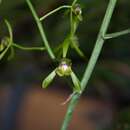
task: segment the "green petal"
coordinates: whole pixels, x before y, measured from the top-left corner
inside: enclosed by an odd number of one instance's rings
[[[42,88],[47,88],[49,85],[53,80],[56,75],[55,70],[53,71],[43,80],[42,84]]]
[[[78,92],[79,94],[81,91],[81,87],[79,79],[77,77],[73,71],[71,74],[72,81],[74,85],[74,91]]]
[[[68,48],[69,50],[70,41],[68,37],[64,40],[63,45],[63,57],[65,58],[67,56]]]
[[[71,47],[74,48],[78,55],[83,58],[86,59],[86,57],[82,51],[80,50],[79,45],[78,39],[75,35],[72,39],[71,37],[71,44],[72,42]]]

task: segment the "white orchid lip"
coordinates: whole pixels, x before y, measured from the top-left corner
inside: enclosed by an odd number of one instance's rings
[[[75,13],[78,15],[81,15],[82,13],[82,11],[80,7],[78,7],[75,9]]]
[[[60,76],[69,76],[70,75],[72,71],[71,66],[71,61],[69,59],[63,58],[65,59],[62,59],[59,65],[56,70],[56,73]]]
[[[66,64],[62,64],[61,66],[61,70],[62,68],[64,72],[65,71],[70,67]]]

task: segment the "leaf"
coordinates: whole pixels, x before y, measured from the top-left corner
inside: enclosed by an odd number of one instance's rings
[[[42,88],[47,88],[49,85],[53,80],[56,75],[55,69],[54,71],[53,71],[43,80],[42,84]]]
[[[77,77],[73,71],[71,74],[72,81],[74,85],[74,91],[79,92],[77,93],[81,93],[81,87],[79,79]]]

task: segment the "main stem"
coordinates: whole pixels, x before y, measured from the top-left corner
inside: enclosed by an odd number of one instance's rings
[[[88,82],[93,71],[99,56],[101,52],[101,50],[105,41],[105,39],[103,38],[106,33],[112,16],[114,9],[116,5],[117,0],[110,0],[109,5],[108,3],[108,8],[107,8],[105,16],[103,20],[103,22],[100,29],[95,45],[95,46],[92,53],[91,57],[87,66],[81,82],[82,93],[80,94],[76,93],[72,98],[71,100],[66,114],[65,117],[61,130],[67,130],[68,127],[72,117],[72,115],[78,101],[78,100],[85,89]]]

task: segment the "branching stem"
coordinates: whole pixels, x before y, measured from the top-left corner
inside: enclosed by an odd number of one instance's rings
[[[32,4],[30,1],[31,0],[26,0],[27,3],[29,7],[36,22],[41,35],[43,41],[45,45],[46,49],[47,50],[49,55],[50,55],[51,59],[55,59],[55,56],[50,46],[46,36],[41,22],[40,21],[40,20]]]
[[[61,6],[51,11],[45,15],[40,18],[40,21],[42,21],[49,16],[57,12],[62,9],[69,8],[70,8],[72,7],[68,5],[65,5]]]
[[[72,6],[76,4],[77,0],[74,0],[72,4]]]
[[[104,37],[104,39],[108,39],[115,38],[120,36],[125,35],[130,33],[130,29],[127,29],[122,31],[109,34],[106,34]]]

